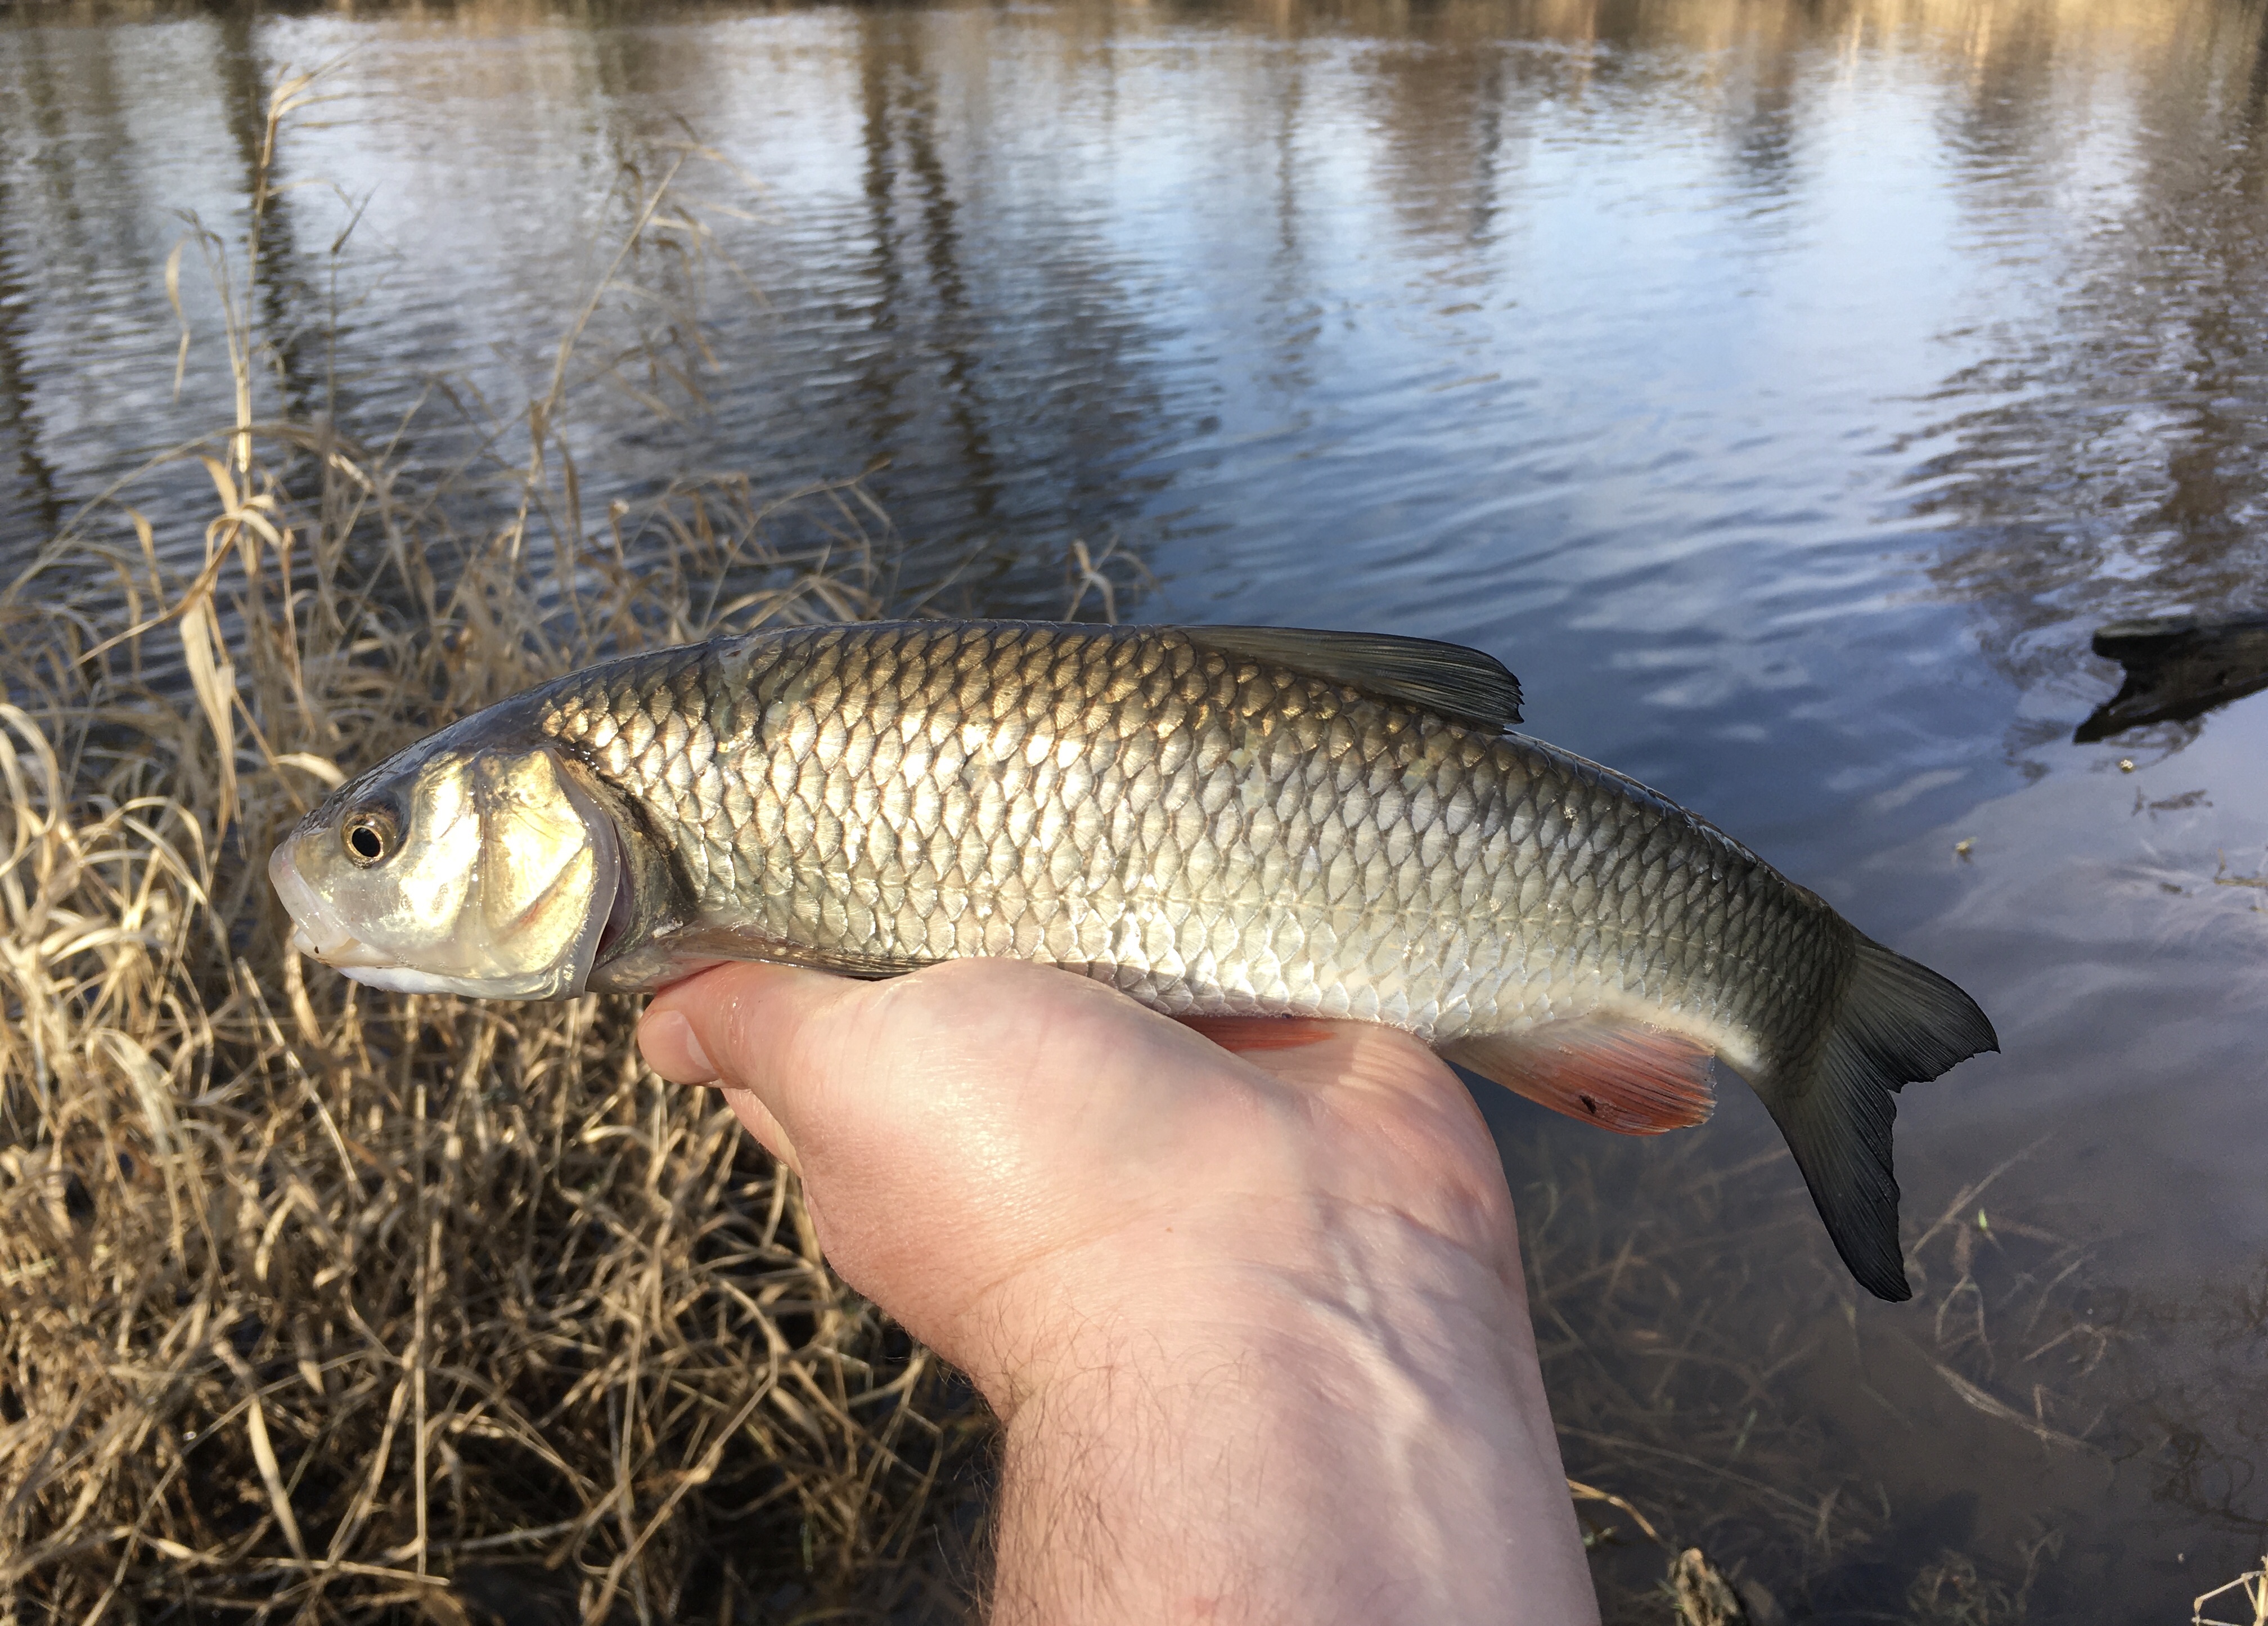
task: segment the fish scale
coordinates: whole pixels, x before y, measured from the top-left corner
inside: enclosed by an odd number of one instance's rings
[[[1485,655],[1416,639],[1249,628],[1109,628],[931,621],[765,632],[611,661],[560,679],[456,724],[343,787],[280,846],[270,869],[311,952],[379,987],[526,998],[653,987],[724,959],[769,959],[882,976],[959,957],[1011,956],[1071,968],[1168,1013],[1204,1020],[1323,1016],[1391,1023],[1555,1110],[1637,1134],[1705,1119],[1712,1057],[1736,1068],[1774,1112],[1845,1262],[1878,1295],[1905,1297],[1890,1146],[1895,1090],[1995,1044],[1990,1024],[1957,987],[1874,942],[1734,839],[1640,784],[1507,727],[1519,720],[1517,682]]]
[[[1619,995],[1664,1004],[1671,1013],[1777,1037],[1848,947],[1849,928],[1720,832],[1567,752],[1395,707],[1297,671],[1260,669],[1173,633],[917,623],[770,634],[613,664],[551,688],[541,731],[645,801],[693,888],[692,924],[740,928],[862,967],[1002,953],[1072,965],[1174,1014],[1329,1015],[1389,1022],[1442,1040],[1584,1013]],[[1812,987],[1733,982],[1707,970],[1772,961],[1808,941]],[[1777,908],[1757,908],[1751,879],[1766,878]],[[1715,882],[1702,901],[1683,884],[1695,872]]]

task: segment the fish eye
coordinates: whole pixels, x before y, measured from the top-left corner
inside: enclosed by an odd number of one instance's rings
[[[394,849],[397,831],[394,817],[383,809],[367,809],[355,814],[342,827],[342,842],[350,861],[364,868],[383,862]]]

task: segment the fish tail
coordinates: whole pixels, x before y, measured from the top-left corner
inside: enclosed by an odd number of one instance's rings
[[[1898,1215],[1899,1190],[1893,1172],[1892,1136],[1896,1093],[1905,1083],[1931,1081],[1969,1056],[1999,1048],[1993,1027],[1976,1003],[1954,982],[1856,934],[1856,954],[1838,1002],[1807,1064],[1784,1074],[1760,1092],[1783,1132],[1840,1256],[1861,1284],[1883,1300],[1901,1301],[1911,1297],[1901,1253]]]

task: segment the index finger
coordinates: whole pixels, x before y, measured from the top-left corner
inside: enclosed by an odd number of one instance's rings
[[[880,1110],[902,1131],[924,1113],[964,1109],[1015,1113],[1064,1094],[1064,1079],[1125,1081],[1139,1071],[1167,1090],[1211,1063],[1240,1068],[1179,1024],[1079,974],[1019,960],[977,958],[946,962],[901,978],[864,983],[804,969],[749,964],[722,965],[674,987],[654,998],[640,1026],[640,1044],[651,1066],[674,1083],[716,1083],[753,1095],[781,1136],[810,1152],[821,1139],[858,1135]],[[741,1115],[772,1145],[763,1125],[745,1110]]]

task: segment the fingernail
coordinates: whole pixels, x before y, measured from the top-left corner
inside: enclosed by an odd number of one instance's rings
[[[674,1010],[651,1014],[642,1022],[637,1033],[638,1045],[649,1066],[674,1083],[687,1084],[710,1083],[719,1075],[697,1038],[688,1018]]]

